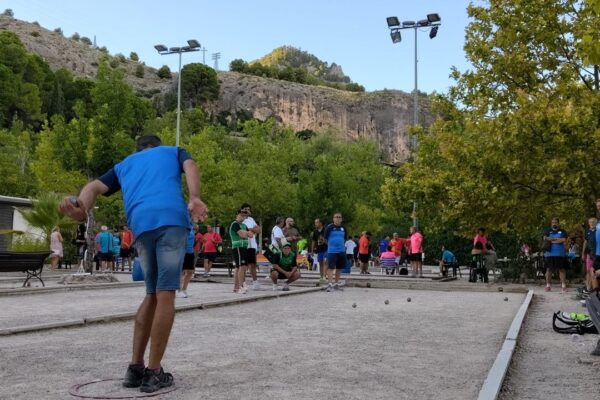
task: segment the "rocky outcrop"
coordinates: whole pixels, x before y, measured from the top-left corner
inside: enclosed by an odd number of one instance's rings
[[[389,90],[362,93],[343,91],[325,87],[311,86],[231,72],[219,72],[220,86],[219,100],[207,107],[214,113],[228,112],[234,115],[241,111],[252,114],[256,118],[263,119],[273,117],[284,125],[298,131],[309,129],[318,132],[338,135],[346,139],[371,138],[377,142],[382,152],[382,161],[395,164],[406,160],[409,154],[408,128],[413,124],[413,95],[401,91]],[[63,67],[69,69],[79,78],[92,78],[96,76],[99,59],[106,53],[81,42],[66,38],[61,34],[36,25],[4,16],[0,16],[0,30],[10,30],[16,32],[28,50],[39,55],[55,70]],[[144,78],[137,77],[134,72],[140,63],[128,59],[119,61],[118,67],[124,70],[126,79],[140,94],[149,97],[175,89],[176,79],[160,79],[153,68],[144,66]],[[428,98],[421,95],[419,107],[419,122],[428,126],[433,119]]]

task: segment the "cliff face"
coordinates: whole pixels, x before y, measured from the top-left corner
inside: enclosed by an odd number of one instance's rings
[[[319,132],[329,132],[351,140],[361,138],[372,138],[378,143],[386,161],[392,163],[405,161],[409,154],[408,128],[413,122],[413,95],[398,91],[382,91],[363,93],[348,92],[323,87],[311,86],[229,72],[222,72],[218,74],[221,86],[219,102],[214,105],[212,111],[219,112],[227,111],[233,114],[240,111],[250,111],[255,118],[264,119],[274,117],[284,125],[291,127],[297,131],[308,129]],[[429,101],[421,96],[419,106],[421,123],[428,125],[432,120]]]
[[[408,128],[413,122],[413,98],[411,94],[392,90],[362,93],[350,92],[323,87],[303,85],[289,82],[229,72],[219,72],[219,80],[221,85],[219,101],[207,106],[213,113],[228,112],[232,114],[242,111],[251,113],[255,118],[263,119],[273,117],[284,125],[298,131],[307,129],[341,136],[346,139],[371,138],[379,144],[384,161],[394,164],[406,160],[409,154]],[[17,33],[28,50],[39,55],[55,70],[64,67],[80,78],[95,78],[98,63],[104,52],[37,25],[2,16],[0,20],[0,30],[9,30]],[[148,97],[175,89],[176,79],[160,79],[153,68],[144,66],[144,78],[135,76],[135,70],[139,63],[128,59],[118,65],[125,71],[125,78],[138,92]],[[421,95],[419,102],[419,122],[428,126],[433,119],[428,98]]]

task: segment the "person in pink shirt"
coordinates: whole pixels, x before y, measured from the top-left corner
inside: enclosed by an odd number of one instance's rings
[[[218,233],[214,231],[212,225],[206,225],[207,231],[202,237],[204,260],[204,267],[205,271],[202,277],[209,277],[212,264],[215,260],[217,255],[217,246],[222,242],[222,238]]]
[[[413,271],[414,276],[423,277],[422,272],[422,247],[423,237],[422,235],[415,226],[410,228],[409,248],[410,250],[410,260]]]
[[[475,249],[477,242],[481,243],[481,248],[485,250],[488,246],[488,241],[485,228],[481,227],[482,228],[479,228],[476,235],[473,240],[473,246]]]

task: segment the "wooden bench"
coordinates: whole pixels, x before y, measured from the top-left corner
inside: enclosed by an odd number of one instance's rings
[[[45,259],[52,253],[48,251],[41,252],[0,252],[0,272],[23,272],[27,274],[22,287],[26,286],[31,278],[37,278],[45,287],[45,285],[41,277]]]

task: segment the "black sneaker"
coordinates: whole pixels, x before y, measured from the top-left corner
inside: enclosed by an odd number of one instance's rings
[[[127,369],[123,383],[123,386],[129,388],[136,388],[141,385],[145,370],[145,366],[133,366],[129,365],[128,369]]]
[[[168,387],[172,385],[174,380],[173,375],[169,373],[165,373],[162,367],[161,367],[159,372],[157,373],[152,370],[145,369],[144,375],[141,383],[140,390],[141,392],[150,393],[154,392],[162,388]]]

